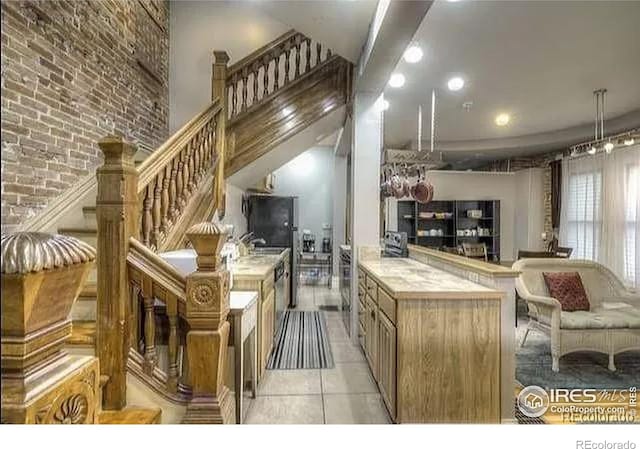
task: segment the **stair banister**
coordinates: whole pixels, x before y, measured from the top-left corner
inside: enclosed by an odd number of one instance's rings
[[[226,131],[228,112],[227,75],[227,66],[229,59],[228,53],[221,51],[214,51],[214,61],[212,71],[212,101],[217,101],[220,107],[220,113],[216,123],[215,146],[218,151],[219,160],[216,172],[215,187],[215,195],[217,208],[220,217],[224,217],[226,208],[225,193],[224,168],[226,151]]]
[[[108,376],[108,380],[103,390],[103,409],[108,410],[120,410],[126,406],[126,368],[129,331],[129,315],[127,305],[129,293],[129,286],[127,278],[127,254],[129,250],[129,237],[138,238],[138,173],[134,164],[135,147],[119,137],[108,137],[98,142],[104,156],[104,163],[97,171],[98,189],[96,203],[97,229],[97,330],[96,351],[100,361],[100,374]]]

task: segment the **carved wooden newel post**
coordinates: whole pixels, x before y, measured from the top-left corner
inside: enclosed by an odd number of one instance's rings
[[[227,64],[229,60],[228,54],[223,51],[214,51],[214,60],[212,78],[212,101],[219,97],[220,103],[222,108],[216,123],[215,144],[219,158],[215,177],[215,189],[216,207],[221,218],[225,216],[225,183],[224,170],[226,150],[226,129],[228,114],[227,106],[228,102],[226,85],[227,71]]]
[[[183,423],[234,423],[234,402],[229,389],[223,383],[226,365],[227,349],[230,327],[227,317],[229,312],[229,272],[221,267],[220,253],[226,238],[224,231],[216,223],[207,222],[192,226],[187,232],[187,236],[196,252],[198,270],[187,277],[186,288],[186,317],[189,327],[186,344],[189,367],[189,382],[192,388],[192,399],[188,405]]]
[[[96,353],[100,360],[101,373],[109,377],[103,391],[103,408],[109,410],[119,410],[126,406],[126,365],[129,346],[129,316],[128,305],[129,286],[127,278],[127,257],[130,237],[137,237],[138,221],[138,200],[137,191],[138,173],[135,167],[133,158],[136,150],[134,146],[125,142],[121,137],[108,137],[98,142],[104,156],[104,165],[97,170],[97,178],[98,188],[96,206],[97,222],[97,334]]]
[[[98,359],[93,356],[70,356],[62,349],[71,332],[70,311],[84,284],[95,259],[95,250],[85,243],[67,236],[25,232],[2,236],[1,245],[2,277],[1,322],[2,423],[54,424],[59,423],[81,424],[95,422],[99,395],[99,372]]]

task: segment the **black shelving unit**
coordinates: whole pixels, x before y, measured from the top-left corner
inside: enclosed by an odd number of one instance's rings
[[[489,260],[500,261],[500,200],[456,200],[454,201],[435,201],[425,204],[421,204],[414,201],[398,201],[398,231],[407,233],[409,243],[441,250],[458,248],[464,242],[481,242],[486,244]],[[476,218],[469,217],[466,211],[470,210],[481,210],[481,216]]]

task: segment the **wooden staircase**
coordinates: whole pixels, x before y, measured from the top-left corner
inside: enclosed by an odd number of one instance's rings
[[[103,403],[112,410],[99,412],[99,423],[158,423],[162,410],[137,407],[123,407],[127,372],[169,402],[188,408],[195,397],[202,394],[184,383],[188,371],[186,353],[194,349],[187,345],[189,328],[204,325],[197,320],[188,325],[188,280],[178,275],[159,258],[156,253],[185,247],[187,229],[195,223],[210,220],[215,209],[224,211],[224,179],[262,157],[319,120],[350,102],[352,64],[305,36],[292,30],[228,68],[225,52],[215,52],[212,81],[212,103],[179,130],[144,161],[133,161],[134,149],[120,140],[111,138],[99,143],[105,156],[105,165],[98,170],[98,191],[96,203],[82,207],[82,224],[58,228],[58,233],[79,239],[97,249],[98,264],[90,274],[71,312],[73,324],[72,334],[66,345],[71,353],[98,356],[105,384]],[[198,408],[190,409],[188,422],[223,422],[228,414],[222,403],[226,392],[218,392],[222,409],[215,413]],[[124,360],[112,351],[121,347],[127,341],[130,349]],[[204,372],[188,375],[204,377],[198,385],[207,385],[212,375]],[[209,331],[215,334],[225,327],[223,321]],[[122,330],[122,312],[126,315],[127,326]],[[103,307],[99,309],[98,292],[102,292]],[[102,335],[100,347],[96,347],[100,331]],[[97,324],[98,315],[102,328]]]

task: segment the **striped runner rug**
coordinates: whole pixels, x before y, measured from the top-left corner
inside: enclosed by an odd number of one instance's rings
[[[283,313],[276,335],[274,346],[266,368],[272,370],[283,369],[305,369],[334,368],[334,363],[324,317],[319,311],[296,311],[288,310]]]

